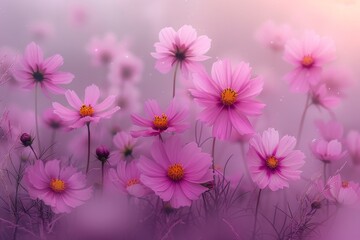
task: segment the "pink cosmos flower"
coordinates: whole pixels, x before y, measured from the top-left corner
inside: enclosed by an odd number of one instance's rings
[[[105,100],[98,104],[97,102],[100,96],[100,89],[95,85],[93,84],[85,88],[85,94],[84,101],[81,101],[76,93],[72,90],[68,90],[65,92],[65,96],[68,102],[72,109],[68,109],[59,103],[55,102],[53,104],[54,112],[60,116],[67,124],[71,128],[78,128],[83,126],[88,123],[93,122],[97,123],[101,118],[110,118],[114,113],[120,109],[118,106],[112,107],[115,100],[115,96],[108,96]]]
[[[261,114],[262,108],[266,105],[254,99],[263,90],[263,80],[259,77],[251,78],[251,69],[248,64],[242,62],[234,66],[227,60],[219,60],[213,64],[212,68],[211,77],[204,73],[194,74],[194,81],[195,89],[190,90],[195,100],[201,104],[204,108],[199,117],[203,122],[213,126],[212,132],[214,137],[221,139],[229,139],[234,128],[240,134],[251,134],[255,131],[247,116],[256,116]]]
[[[356,164],[360,164],[360,134],[358,131],[352,130],[348,133],[346,140],[347,145],[349,153],[355,165]]]
[[[342,179],[339,173],[329,179],[326,185],[323,193],[324,193],[325,198],[332,202],[339,204],[347,205],[351,205],[358,202],[359,200],[360,193],[359,184],[352,181],[350,181],[342,180]]]
[[[328,141],[321,139],[317,139],[312,141],[311,148],[313,153],[316,158],[326,163],[329,163],[333,161],[338,161],[342,159],[346,155],[346,151],[342,152],[342,145],[339,141],[335,139],[335,140]]]
[[[335,95],[328,91],[325,84],[323,84],[316,86],[312,86],[310,90],[310,94],[312,102],[315,106],[324,108],[328,110],[329,110],[335,107],[339,104],[341,99],[339,96]]]
[[[118,163],[116,170],[111,168],[109,171],[109,177],[112,182],[117,188],[123,192],[127,193],[130,195],[137,197],[142,197],[150,193],[152,191],[144,185],[142,183],[140,180],[140,172],[138,169],[136,160],[128,163],[123,161]]]
[[[75,168],[71,167],[60,167],[60,160],[50,160],[45,163],[41,160],[37,160],[34,165],[28,167],[25,176],[28,193],[32,199],[40,199],[47,205],[51,206],[52,210],[56,213],[70,213],[72,209],[84,204],[92,195],[92,188],[86,186],[86,177],[82,172],[77,172]]]
[[[122,50],[122,46],[121,45],[117,40],[116,36],[112,33],[107,33],[102,39],[94,36],[86,47],[87,52],[89,53],[92,59],[92,62],[94,66],[105,65],[109,65]]]
[[[136,114],[132,114],[131,118],[134,124],[141,127],[145,127],[145,130],[134,130],[130,132],[133,137],[148,136],[155,136],[159,135],[164,132],[175,132],[179,133],[185,131],[189,125],[185,122],[187,118],[188,113],[187,109],[183,106],[182,107],[176,99],[172,99],[169,106],[166,112],[162,111],[156,100],[149,100],[145,102],[145,110],[148,118],[144,118]]]
[[[176,136],[172,136],[164,143],[157,139],[154,142],[151,149],[151,153],[152,159],[142,156],[139,160],[138,166],[141,173],[140,179],[143,183],[145,185],[152,189],[163,201],[169,201],[171,206],[174,208],[178,208],[182,206],[190,206],[192,200],[198,199],[202,193],[209,189],[201,185],[213,179],[212,172],[210,168],[212,163],[210,155],[202,152],[195,142],[193,142],[183,145],[180,139]]]
[[[109,161],[111,165],[115,165],[122,161],[130,161],[137,157],[140,150],[139,148],[140,144],[139,144],[137,139],[132,137],[128,132],[122,131],[123,132],[118,132],[113,138],[113,144],[115,145],[116,149],[115,151],[111,153],[111,155],[109,159]]]
[[[341,123],[335,120],[331,120],[327,122],[326,122],[322,120],[319,120],[314,123],[319,131],[320,135],[324,140],[329,141],[337,139],[342,139],[343,135],[343,127]]]
[[[33,42],[26,46],[24,55],[14,72],[14,74],[17,79],[24,88],[32,88],[36,85],[39,84],[43,91],[49,91],[56,94],[60,94],[64,93],[64,89],[58,86],[60,84],[68,84],[72,81],[74,77],[71,73],[59,72],[58,69],[63,63],[63,58],[59,55],[55,55],[46,59],[43,58],[43,53],[39,46]]]
[[[53,37],[55,34],[55,30],[53,24],[47,21],[36,21],[31,23],[30,23],[28,27],[28,30],[34,40],[42,41]]]
[[[188,25],[183,25],[177,32],[172,28],[168,27],[161,30],[159,34],[159,42],[155,43],[155,48],[156,52],[150,54],[157,60],[155,67],[158,71],[162,73],[166,73],[170,71],[173,66],[179,66],[181,71],[186,75],[190,72],[196,72],[200,65],[200,61],[206,60],[210,57],[203,55],[210,49],[211,41],[207,36],[201,36],[197,37],[197,32],[193,27]]]
[[[130,114],[134,113],[138,113],[141,109],[140,96],[140,92],[138,88],[132,84],[125,84],[120,87],[116,85],[111,84],[109,87],[108,92],[109,95],[115,95],[116,97],[115,104],[121,108],[121,111],[118,112],[118,115],[125,115],[127,118]]]
[[[306,32],[302,39],[297,39],[289,40],[285,46],[284,59],[296,68],[285,76],[285,78],[290,84],[291,90],[297,92],[307,92],[310,88],[310,87],[319,83],[323,65],[335,58],[335,47],[333,41],[328,38],[319,36],[313,32]]]
[[[301,171],[299,169],[304,165],[305,161],[304,162],[305,155],[299,150],[293,150],[296,145],[296,140],[294,137],[286,135],[279,139],[279,134],[274,128],[269,128],[268,130],[264,131],[262,135],[257,134],[249,141],[249,150],[247,156],[248,166],[252,180],[258,185],[261,190],[268,186],[273,191],[289,186],[288,180],[295,180],[300,178]]]
[[[143,64],[141,60],[130,53],[125,53],[127,54],[120,55],[114,59],[114,60],[110,65],[108,78],[110,82],[116,85],[120,85],[120,86],[126,83],[134,83],[139,81],[140,80],[143,67]]]
[[[292,30],[289,25],[285,24],[278,25],[273,22],[274,21],[269,20],[269,21],[264,22],[258,30],[255,35],[256,40],[263,45],[275,51],[279,51],[283,49],[285,44],[292,35]]]

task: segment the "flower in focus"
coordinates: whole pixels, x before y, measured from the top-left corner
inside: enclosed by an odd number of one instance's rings
[[[327,122],[321,121],[323,120],[319,120],[315,122],[315,123],[319,131],[320,135],[324,140],[329,141],[337,139],[342,139],[343,135],[343,127],[341,123],[337,121],[333,120],[331,120]]]
[[[263,45],[275,51],[278,51],[283,50],[284,46],[288,40],[292,35],[292,30],[289,25],[284,24],[278,25],[273,22],[274,21],[269,20],[262,24],[262,25],[258,30],[255,35],[256,40]]]
[[[210,168],[212,163],[210,155],[202,152],[195,142],[193,142],[183,145],[178,137],[172,135],[164,144],[161,140],[156,139],[153,144],[151,150],[152,159],[142,156],[140,157],[138,165],[141,175],[140,179],[143,183],[145,185],[152,189],[163,201],[169,201],[171,206],[174,208],[178,208],[182,206],[190,206],[192,200],[197,200],[203,192],[209,189],[201,185],[213,179],[212,171]]]
[[[56,94],[60,94],[64,93],[64,89],[58,86],[60,84],[69,84],[73,80],[74,76],[70,73],[63,72],[59,72],[58,69],[63,63],[63,58],[58,54],[53,56],[46,59],[43,58],[43,53],[39,46],[33,42],[26,46],[24,55],[17,66],[14,70],[14,75],[21,85],[25,88],[32,89],[35,85],[39,84],[43,91],[49,91]]]
[[[352,159],[354,164],[360,164],[360,134],[358,131],[352,130],[348,133],[348,134],[346,138],[347,147],[350,155]]]
[[[120,161],[128,161],[133,160],[135,155],[137,158],[137,153],[140,149],[139,148],[139,144],[137,143],[137,139],[132,137],[128,132],[122,131],[123,132],[118,132],[113,138],[113,142],[116,148],[117,149],[113,152],[111,154],[109,161],[111,165],[115,165]]]
[[[295,92],[306,92],[313,86],[319,83],[323,65],[328,62],[332,61],[335,57],[335,47],[333,41],[328,38],[319,36],[313,32],[306,32],[302,39],[293,39],[288,41],[285,47],[284,58],[286,61],[295,67],[292,71],[285,76],[285,78],[290,84],[291,90]]]
[[[339,141],[335,139],[335,140],[328,141],[321,139],[312,140],[311,149],[315,157],[320,160],[326,163],[329,163],[333,161],[338,161],[342,159],[346,155],[346,151],[342,152],[342,145]]]
[[[285,135],[279,140],[279,134],[274,128],[269,128],[268,130],[264,131],[262,135],[256,133],[249,143],[249,150],[247,155],[248,167],[252,180],[258,185],[261,190],[268,186],[273,191],[289,186],[288,181],[291,180],[295,180],[300,178],[301,171],[299,169],[304,165],[305,161],[304,162],[305,155],[299,150],[293,150],[296,145],[296,140],[294,137]]]
[[[70,213],[74,207],[75,208],[85,203],[85,201],[89,200],[92,195],[92,188],[86,186],[86,177],[82,172],[77,172],[75,168],[71,167],[60,167],[60,160],[50,160],[45,163],[41,160],[37,160],[34,165],[30,166],[26,170],[25,178],[26,180],[26,187],[31,198],[34,199],[40,199],[47,205],[51,206],[52,210],[56,213]]]
[[[115,58],[113,62],[110,65],[108,78],[111,83],[115,85],[119,85],[121,86],[126,83],[131,83],[138,82],[140,79],[143,67],[142,61],[130,53],[126,53]]]
[[[170,103],[169,107],[166,111],[162,111],[156,100],[149,100],[145,102],[145,110],[148,118],[144,118],[136,114],[132,114],[131,117],[133,124],[142,127],[146,128],[143,130],[134,130],[130,132],[133,137],[148,136],[155,136],[159,135],[164,132],[175,132],[179,133],[184,131],[188,128],[188,124],[185,122],[188,116],[188,112],[186,108],[179,105],[181,104],[174,99]]]
[[[92,122],[96,123],[102,118],[110,118],[114,113],[120,109],[118,106],[113,107],[115,96],[109,96],[104,100],[100,103],[97,102],[100,96],[100,89],[95,85],[93,84],[85,88],[85,94],[84,101],[81,101],[76,93],[72,90],[68,90],[65,92],[65,96],[68,102],[72,109],[68,109],[59,103],[55,102],[53,104],[54,112],[60,116],[67,124],[71,128],[78,128],[83,126],[88,123]]]
[[[259,77],[251,78],[251,69],[248,64],[243,62],[234,66],[227,60],[219,60],[213,64],[212,68],[211,77],[204,73],[194,74],[194,81],[195,89],[190,90],[196,101],[205,108],[200,114],[200,120],[208,124],[213,126],[213,136],[222,139],[229,139],[234,128],[240,135],[251,134],[255,131],[247,116],[255,116],[260,115],[265,105],[254,99],[263,90],[263,80]]]
[[[193,27],[188,25],[184,25],[176,32],[173,28],[169,27],[162,29],[159,34],[159,42],[155,43],[155,48],[156,52],[150,54],[157,60],[155,67],[158,71],[162,73],[166,73],[170,71],[173,66],[179,66],[181,71],[186,75],[192,72],[196,72],[200,65],[200,61],[206,60],[210,57],[203,55],[210,49],[211,41],[207,36],[201,36],[197,37],[197,32]]]
[[[150,189],[143,185],[140,179],[140,172],[138,169],[136,160],[128,163],[123,161],[118,163],[116,170],[111,168],[109,171],[109,177],[113,184],[120,190],[129,194],[136,197],[142,197],[150,193]]]
[[[122,48],[121,44],[117,41],[116,36],[112,33],[108,33],[102,38],[94,37],[89,43],[86,48],[87,51],[90,55],[92,59],[92,62],[94,66],[105,65],[109,65],[122,50]]]
[[[342,179],[339,173],[329,179],[326,185],[323,193],[324,193],[325,198],[332,202],[345,205],[350,205],[358,202],[359,200],[360,193],[359,184],[352,181],[350,181],[342,180]]]

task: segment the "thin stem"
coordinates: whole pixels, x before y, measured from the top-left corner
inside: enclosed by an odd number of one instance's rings
[[[51,139],[51,144],[50,155],[53,156],[54,154],[54,148],[56,136],[56,132],[58,132],[54,129],[52,130]]]
[[[214,185],[215,183],[215,159],[214,157],[215,153],[215,149],[216,137],[213,138],[212,149],[211,153],[212,159],[212,165],[213,175]]]
[[[14,231],[13,234],[13,240],[16,240],[17,236],[18,228],[18,224],[20,220],[20,217],[18,211],[18,197],[19,189],[21,178],[21,170],[22,164],[20,161],[19,169],[16,181],[15,198],[14,207],[15,225]]]
[[[102,162],[101,171],[101,177],[102,175],[101,184],[101,188],[103,191],[104,185],[104,168],[105,162]]]
[[[310,94],[308,94],[305,105],[305,107],[302,114],[300,122],[298,131],[297,136],[297,145],[299,145],[300,144],[302,132],[305,120],[306,114],[310,105],[311,105],[310,100]]]
[[[35,120],[36,130],[36,134],[37,142],[39,150],[39,153],[41,153],[41,146],[39,130],[38,121],[38,85],[36,82],[35,91]]]
[[[326,188],[327,177],[326,174],[327,163],[325,162],[324,161],[323,168],[323,174],[324,184],[324,188]],[[329,216],[329,202],[330,201],[326,200],[326,208],[327,216]]]
[[[259,193],[258,193],[256,206],[255,211],[255,216],[253,228],[253,232],[252,239],[255,239],[255,235],[257,224],[258,212],[260,201],[260,200],[262,189],[259,189]]]
[[[87,159],[86,174],[89,172],[90,156],[90,147],[91,143],[90,140],[91,142],[90,126],[90,122],[87,122],[86,126],[87,126],[88,139],[87,144]]]
[[[33,145],[30,145],[30,149],[31,149],[37,161],[39,159],[33,147],[31,146]]]
[[[179,62],[178,61],[175,67],[173,79],[173,99],[175,96],[175,91],[176,81],[177,71],[179,66]]]

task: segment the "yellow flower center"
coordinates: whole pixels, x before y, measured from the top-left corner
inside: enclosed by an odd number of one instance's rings
[[[181,180],[184,176],[184,170],[181,164],[176,163],[176,164],[171,165],[168,169],[167,175],[171,180],[176,181],[176,182]]]
[[[60,193],[64,191],[65,189],[65,182],[59,179],[52,179],[50,183],[50,188],[55,192]]]
[[[309,55],[305,55],[307,56],[304,56],[301,63],[303,66],[304,67],[311,67],[313,65],[314,61],[313,57]]]
[[[223,90],[221,94],[221,99],[223,104],[229,106],[230,106],[235,103],[236,99],[236,92],[233,90],[229,88],[227,88]]]
[[[126,187],[128,187],[132,186],[136,184],[139,184],[140,183],[139,179],[133,178],[135,179],[132,179],[128,180],[127,185],[126,183]]]
[[[94,114],[94,110],[92,106],[90,105],[84,105],[86,104],[82,105],[79,111],[81,116],[81,117],[92,116]]]
[[[154,128],[154,129],[159,130],[166,130],[168,127],[168,122],[167,115],[163,113],[161,116],[159,116],[155,115],[154,118],[153,122]]]
[[[278,165],[278,160],[273,156],[269,157],[266,161],[267,168],[268,167],[271,169],[276,169]]]
[[[347,181],[342,181],[342,188],[348,188],[349,186],[349,182]]]

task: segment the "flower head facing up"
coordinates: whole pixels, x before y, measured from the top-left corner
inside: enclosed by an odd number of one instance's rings
[[[323,192],[325,198],[332,202],[343,205],[351,205],[358,202],[359,200],[360,195],[360,191],[359,184],[352,181],[342,180],[342,179],[339,173],[329,179],[327,183]]]
[[[45,163],[41,160],[37,160],[34,165],[27,167],[25,177],[26,187],[32,199],[41,199],[45,204],[50,206],[55,213],[70,213],[74,207],[75,208],[85,203],[92,195],[92,188],[86,186],[86,176],[72,167],[61,167],[59,160],[50,160]]]
[[[144,156],[140,157],[138,165],[141,175],[140,179],[143,183],[145,185],[152,189],[162,200],[169,201],[173,208],[178,208],[182,206],[190,206],[192,200],[198,199],[202,193],[209,189],[201,185],[213,179],[211,167],[211,157],[208,153],[203,153],[196,143],[192,142],[184,145],[177,136],[172,136],[163,143],[161,140],[156,139],[153,144],[151,150],[151,159]]]
[[[285,78],[290,84],[291,90],[295,92],[308,92],[311,87],[319,83],[321,79],[321,73],[323,65],[328,62],[333,60],[335,57],[335,47],[333,42],[331,39],[319,36],[313,32],[306,32],[302,39],[295,39],[288,41],[285,47],[284,58],[286,61],[295,67],[292,71],[285,76]]]
[[[71,73],[67,73],[58,71],[58,69],[63,63],[63,58],[59,55],[55,55],[46,59],[43,58],[43,52],[39,46],[32,42],[26,47],[24,55],[22,60],[20,60],[18,65],[14,71],[14,75],[16,78],[24,88],[33,88],[37,83],[45,92],[49,91],[56,94],[61,94],[66,91],[62,88],[57,85],[64,84],[68,84],[72,81],[74,77]]]
[[[201,36],[197,37],[197,32],[193,27],[188,25],[183,25],[177,32],[172,28],[168,27],[161,30],[159,34],[159,42],[155,43],[155,50],[157,51],[151,54],[157,60],[155,68],[162,73],[168,73],[174,65],[178,65],[183,73],[187,74],[191,72],[195,72],[200,66],[199,62],[210,58],[204,55],[210,48],[211,40],[206,36]]]
[[[68,90],[65,92],[65,96],[68,102],[72,109],[68,109],[59,103],[55,102],[53,104],[54,112],[60,116],[67,124],[71,128],[78,128],[83,126],[88,123],[93,122],[97,123],[101,118],[110,118],[115,112],[119,110],[118,106],[113,107],[115,96],[108,96],[105,100],[98,104],[97,102],[100,96],[100,91],[98,87],[94,84],[89,86],[85,90],[85,96],[84,101],[81,101],[76,93],[72,90]]]
[[[326,163],[329,163],[333,161],[338,161],[342,159],[343,159],[347,152],[346,151],[342,151],[342,145],[339,141],[335,139],[330,141],[328,141],[321,139],[312,140],[311,149],[315,157],[320,160]]]
[[[286,136],[279,138],[279,134],[275,129],[269,128],[268,130],[264,131],[262,135],[257,134],[249,141],[249,150],[247,156],[248,166],[252,180],[258,185],[261,190],[268,186],[273,192],[284,187],[288,187],[288,181],[298,179],[300,178],[301,171],[299,170],[304,164],[304,154],[298,150],[293,150],[296,144],[296,140],[294,137]]]
[[[130,195],[137,197],[142,197],[150,193],[152,191],[144,185],[140,180],[140,172],[138,169],[136,161],[128,162],[122,161],[118,163],[116,169],[109,169],[109,177],[111,181],[117,188],[123,192],[127,193]]]
[[[248,64],[242,62],[236,65],[232,65],[229,60],[219,60],[213,64],[212,68],[211,77],[204,72],[194,75],[194,83],[195,89],[190,89],[191,93],[197,102],[205,108],[201,111],[199,119],[213,126],[213,136],[222,139],[229,139],[234,128],[240,135],[251,134],[255,131],[247,116],[256,116],[261,114],[262,110],[265,105],[254,99],[262,91],[263,85],[262,79],[258,77],[251,78],[251,69]]]
[[[188,128],[188,124],[185,122],[187,118],[188,114],[187,109],[180,105],[176,99],[172,99],[169,106],[166,111],[162,111],[158,103],[154,100],[148,100],[145,104],[145,108],[148,118],[144,118],[134,113],[131,117],[134,124],[146,128],[145,130],[134,130],[130,132],[133,137],[146,136],[155,136],[160,134],[164,132],[182,132]]]

